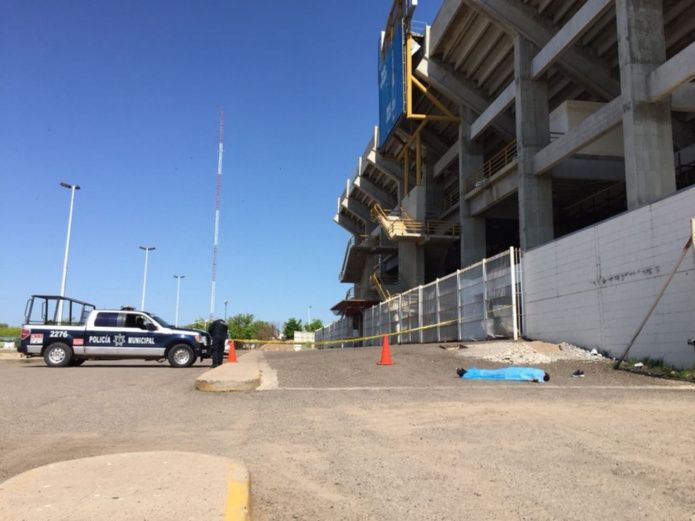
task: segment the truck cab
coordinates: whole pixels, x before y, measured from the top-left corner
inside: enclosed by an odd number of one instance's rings
[[[65,297],[46,295],[32,295],[27,304],[19,351],[30,357],[41,356],[49,367],[62,367],[70,365],[79,365],[90,359],[123,359],[168,360],[172,367],[188,367],[194,363],[196,358],[204,359],[209,356],[210,339],[204,331],[173,327],[160,318],[153,314],[131,308],[113,309],[98,309],[92,304]]]

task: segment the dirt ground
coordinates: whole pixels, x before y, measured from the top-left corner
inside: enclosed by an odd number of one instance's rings
[[[539,520],[636,519],[693,520],[695,515],[694,386],[613,371],[607,361],[562,360],[541,366],[552,375],[549,383],[479,382],[456,379],[455,367],[499,367],[493,363],[430,346],[392,346],[395,366],[377,366],[379,348],[265,352],[265,372],[278,380],[266,390],[248,393],[214,394],[195,392],[192,381],[207,368],[173,369],[153,363],[88,362],[80,368],[48,369],[39,362],[0,362],[0,481],[41,464],[91,455],[140,450],[187,450],[243,458],[251,471],[255,520],[403,520],[518,519]],[[572,378],[575,368],[584,370],[585,378]]]

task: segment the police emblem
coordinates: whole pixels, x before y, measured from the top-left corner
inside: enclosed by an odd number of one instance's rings
[[[120,347],[124,345],[126,336],[122,334],[118,334],[114,336],[114,342],[116,346],[116,347]]]

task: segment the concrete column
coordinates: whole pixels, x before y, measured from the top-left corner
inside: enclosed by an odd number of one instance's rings
[[[461,267],[466,267],[483,259],[486,254],[486,233],[485,218],[471,216],[470,205],[465,199],[465,187],[467,179],[483,169],[483,153],[481,147],[470,140],[470,127],[476,117],[472,110],[461,106],[459,112],[461,119],[458,138],[459,150],[459,211],[461,232],[460,237],[460,258]]]
[[[399,241],[398,245],[399,265],[399,281],[404,289],[408,289],[423,284],[425,280],[425,251],[424,246],[420,246],[416,242],[404,241]],[[413,218],[417,220],[424,220],[426,217],[426,202],[427,184],[413,187],[410,192],[401,202],[401,207]]]
[[[525,250],[547,243],[553,239],[552,181],[549,172],[542,176],[534,176],[533,162],[535,154],[550,142],[548,97],[547,86],[545,81],[532,81],[532,60],[537,50],[531,42],[521,36],[516,36],[514,41],[515,63],[515,90],[516,126],[518,157],[518,172],[519,186],[518,190],[520,241],[521,248]]]
[[[626,184],[628,208],[633,209],[649,204],[674,192],[676,188],[670,98],[654,103],[648,102],[648,74],[666,60],[663,14],[663,0],[616,0],[616,9],[618,42],[623,111],[623,125]]]
[[[419,246],[414,242],[399,241],[398,245],[399,265],[399,282],[404,289],[409,289],[425,283],[425,261],[424,248]]]

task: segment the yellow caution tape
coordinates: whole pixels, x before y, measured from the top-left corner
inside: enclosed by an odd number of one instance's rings
[[[430,325],[422,326],[401,331],[360,337],[351,337],[333,340],[315,341],[274,340],[244,339],[230,339],[233,341],[243,343],[266,344],[294,345],[298,344],[307,345],[326,345],[357,342],[382,338],[385,336],[391,337],[434,328],[456,324],[459,319],[450,320]]]

